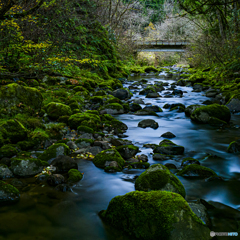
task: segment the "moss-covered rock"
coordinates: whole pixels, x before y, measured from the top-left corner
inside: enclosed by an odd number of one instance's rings
[[[6,203],[9,203],[18,201],[20,198],[20,194],[18,190],[13,186],[5,182],[0,180],[0,206]]]
[[[13,158],[11,162],[11,169],[14,174],[21,177],[28,177],[33,176],[43,171],[43,168],[49,165],[48,162],[33,158]]]
[[[157,113],[153,111],[150,111],[142,109],[143,110],[139,110],[134,113],[134,115],[138,115],[143,116],[147,115],[152,116],[157,116],[158,117]]]
[[[15,146],[12,145],[12,144],[8,144],[3,146],[0,148],[0,159],[5,157],[10,158],[17,154],[18,152],[18,151]]]
[[[86,148],[90,146],[94,143],[94,140],[92,139],[88,139],[83,138],[76,140],[76,142],[75,142],[77,146],[77,147],[81,149],[82,148]]]
[[[20,141],[24,140],[27,136],[28,131],[27,130],[19,121],[15,119],[10,119],[12,120],[9,120],[0,126],[0,130],[3,134],[4,139],[5,138],[9,138],[12,143],[16,143],[19,141]]]
[[[196,159],[189,157],[188,158],[184,158],[182,161],[181,166],[184,167],[188,165],[195,164],[201,165],[200,164],[200,162]]]
[[[68,177],[69,175],[68,180],[70,182],[76,182],[80,181],[83,177],[83,174],[79,171],[76,169],[72,169],[68,171]]]
[[[101,123],[100,118],[98,115],[89,113],[78,113],[71,116],[70,117],[68,121],[69,125],[72,129],[76,129],[81,125],[89,127],[95,130],[97,130],[99,127]]]
[[[186,108],[185,109],[185,115],[189,117],[191,116],[191,115],[196,109],[201,107],[201,105],[191,105]]]
[[[9,167],[3,164],[0,164],[0,179],[12,178],[13,176],[13,174],[12,171],[8,168]]]
[[[190,116],[192,120],[201,123],[209,123],[211,120],[211,118],[216,118],[220,120],[228,123],[229,122],[231,118],[231,114],[229,109],[225,106],[216,104],[211,104],[213,105],[203,106],[201,107],[196,109]]]
[[[116,161],[118,165],[121,170],[125,163],[125,161],[124,160],[118,151],[113,149],[111,150],[105,150],[99,153],[94,157],[93,162],[95,165],[96,166],[100,168],[104,168],[109,166],[109,162]]]
[[[72,113],[71,109],[70,107],[66,105],[61,103],[52,102],[50,103],[46,106],[46,111],[49,117],[55,120],[56,120],[61,116],[67,115],[71,115]]]
[[[227,152],[232,153],[236,153],[240,152],[240,139],[236,140],[238,141],[234,141],[230,143],[228,147]]]
[[[150,166],[150,164],[146,162],[134,162],[130,163],[131,168],[138,169],[148,169]]]
[[[138,153],[139,149],[139,147],[132,145],[121,145],[123,146],[118,146],[116,149],[124,159],[128,159],[134,156]]]
[[[210,235],[210,231],[204,224],[192,211],[188,204],[181,195],[175,193],[163,191],[152,191],[150,192],[134,191],[121,196],[117,196],[111,200],[106,211],[101,211],[99,214],[102,219],[116,228],[122,230],[133,238],[145,240],[154,240],[158,239],[171,240],[196,239],[201,240],[206,240],[211,239]]]
[[[82,125],[78,126],[77,130],[79,131],[77,132],[84,133],[93,133],[94,132],[92,128],[85,126],[80,126]]]
[[[202,166],[201,166],[197,164],[193,164],[185,166],[182,170],[177,173],[177,175],[185,177],[194,177],[205,178],[210,177],[217,176],[217,175],[214,171],[209,168]]]
[[[150,93],[156,93],[156,91],[154,87],[150,86],[147,87],[141,91],[140,90],[139,95],[146,95]]]
[[[66,155],[70,154],[70,150],[69,148],[66,144],[62,143],[59,143],[55,144],[51,146],[46,150],[39,156],[39,159],[43,161],[48,161],[55,158],[60,155]]]
[[[168,191],[177,193],[181,195],[185,198],[186,193],[184,187],[180,181],[175,175],[170,172],[168,168],[163,165],[159,164],[154,164],[148,169],[140,175],[137,179],[135,183],[135,189],[141,191],[146,191],[157,190]]]
[[[35,112],[40,111],[42,105],[43,97],[41,93],[35,88],[27,87],[22,86],[16,83],[11,83],[13,84],[9,84],[6,86],[2,86],[0,89],[0,109],[5,109],[5,114],[9,114],[12,115],[17,113],[22,112],[22,107],[21,109],[20,105],[24,105],[31,108],[28,110]]]
[[[184,147],[182,146],[177,145],[171,141],[166,139],[162,140],[159,144],[160,145],[155,147],[153,152],[156,153],[171,155],[182,155],[184,152]]]
[[[118,103],[111,103],[106,105],[105,105],[99,108],[100,112],[100,114],[122,114],[124,113],[124,109],[123,106],[122,106]]]

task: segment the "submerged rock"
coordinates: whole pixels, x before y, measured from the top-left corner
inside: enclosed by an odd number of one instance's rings
[[[143,108],[143,110],[144,110],[156,112],[162,112],[162,109],[158,106],[154,105],[150,105]]]
[[[68,156],[63,155],[59,155],[58,157],[53,160],[51,164],[56,167],[56,173],[65,173],[69,171],[71,169],[78,169],[78,165],[74,159]]]
[[[175,175],[170,172],[166,166],[159,164],[153,164],[155,165],[151,165],[149,169],[142,173],[136,180],[135,185],[135,189],[141,191],[147,191],[157,190],[173,192],[177,193],[181,195],[185,198],[186,193],[184,187],[180,181]]]
[[[47,179],[47,183],[51,186],[57,186],[57,185],[65,183],[65,178],[60,174],[54,174],[50,175]]]
[[[139,149],[137,146],[131,145],[121,145],[123,146],[118,146],[116,149],[124,159],[128,159],[135,156],[138,153]]]
[[[158,116],[154,111],[150,111],[142,109],[143,110],[140,110],[134,113],[134,115],[141,115],[139,116],[143,115]]]
[[[193,112],[197,109],[201,107],[201,105],[192,105],[188,106],[185,110],[185,115],[189,117],[190,117]]]
[[[138,123],[138,127],[145,128],[149,127],[155,129],[157,129],[159,125],[158,124],[157,122],[151,119],[145,119],[143,120]]]
[[[196,159],[189,157],[188,158],[184,158],[182,161],[181,166],[184,167],[192,164],[196,164],[200,165],[200,162]]]
[[[176,137],[173,133],[169,132],[167,132],[163,134],[162,133],[161,137],[168,138],[172,138]]]
[[[235,98],[231,99],[229,103],[225,105],[229,108],[230,111],[234,113],[239,112],[240,112],[240,100],[238,98]]]
[[[130,111],[134,112],[142,109],[142,108],[139,104],[135,103],[132,103],[128,106],[130,107]]]
[[[117,196],[111,200],[107,209],[107,210],[99,212],[100,217],[106,222],[130,235],[130,236],[138,239],[149,240],[163,239],[176,240],[191,239],[206,240],[211,239],[210,235],[210,231],[198,217],[193,212],[187,203],[181,195],[175,193],[162,191],[152,191],[150,192],[134,191],[121,196]]]
[[[184,147],[182,146],[177,145],[171,141],[166,139],[162,141],[161,141],[158,146],[155,147],[153,152],[156,153],[171,155],[182,155],[184,152]]]
[[[20,195],[18,190],[16,188],[9,184],[5,182],[0,180],[0,206],[6,203],[10,203],[18,201],[20,199]]]
[[[229,144],[229,148],[228,146],[227,152],[232,153],[236,153],[240,152],[240,139],[236,140],[238,141],[234,141]]]
[[[155,98],[162,97],[157,93],[148,93],[146,97],[147,98]]]

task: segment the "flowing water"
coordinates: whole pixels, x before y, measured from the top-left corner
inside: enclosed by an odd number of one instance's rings
[[[107,208],[109,202],[113,197],[134,191],[134,178],[144,170],[130,169],[119,173],[106,173],[101,169],[96,168],[92,162],[87,160],[77,160],[80,171],[84,173],[84,178],[73,188],[73,192],[62,193],[43,185],[36,186],[33,179],[25,179],[26,186],[21,195],[21,200],[16,205],[0,207],[0,240],[56,239],[73,240],[98,240],[129,239],[110,227],[104,225],[97,215],[99,211]],[[186,190],[186,200],[193,200],[199,198],[224,204],[233,208],[229,212],[235,209],[240,209],[240,193],[239,189],[240,169],[240,163],[239,154],[230,154],[226,151],[230,142],[240,137],[240,115],[232,115],[231,124],[229,128],[218,128],[207,125],[193,123],[184,113],[164,109],[157,116],[138,116],[131,114],[123,114],[115,117],[128,125],[127,138],[140,148],[141,153],[148,156],[150,164],[159,163],[163,164],[172,163],[179,167],[184,157],[193,157],[199,159],[201,164],[214,170],[224,181],[191,180],[179,177]],[[183,156],[161,162],[152,160],[152,148],[143,148],[143,144],[148,143],[158,144],[162,140],[161,135],[169,131],[177,136],[171,141],[186,148]],[[162,97],[154,99],[145,98],[137,93],[143,88],[137,89],[132,98],[141,97],[145,103],[156,105],[162,108],[165,103],[182,103],[186,106],[193,104],[198,104],[208,99],[201,93],[192,92],[192,87],[176,87],[184,92],[182,99],[178,97],[166,98]],[[221,231],[234,231],[232,220],[224,219],[220,221],[214,219],[215,229]],[[159,128],[155,130],[150,128],[144,129],[137,127],[139,121],[150,118],[159,123]],[[148,84],[152,84],[156,81],[171,83],[176,82],[160,76],[148,75],[143,78],[148,80]],[[137,81],[143,77],[131,77],[130,81]],[[165,90],[159,94],[164,95]]]

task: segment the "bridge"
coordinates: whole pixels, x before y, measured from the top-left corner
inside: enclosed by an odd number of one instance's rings
[[[137,46],[138,50],[136,51],[178,51],[182,52],[186,46],[190,44],[190,42],[186,40],[181,41],[177,41],[163,40],[157,39],[155,40],[148,41],[140,40],[136,40],[134,41]]]

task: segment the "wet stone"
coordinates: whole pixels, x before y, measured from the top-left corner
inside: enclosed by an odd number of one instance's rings
[[[168,138],[175,138],[176,137],[173,133],[169,132],[167,132],[163,134],[162,133],[161,137]]]
[[[155,129],[157,129],[159,125],[158,124],[158,123],[151,119],[145,119],[143,120],[138,123],[138,127],[145,128],[149,127]]]
[[[50,175],[47,180],[47,183],[51,186],[56,186],[65,182],[65,178],[60,174],[52,174],[54,175]]]

